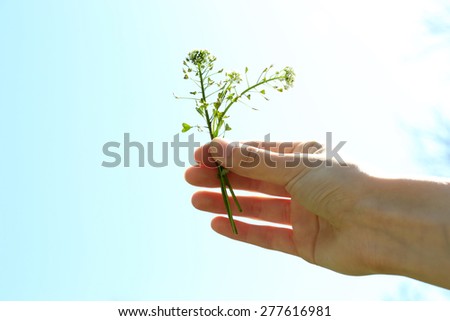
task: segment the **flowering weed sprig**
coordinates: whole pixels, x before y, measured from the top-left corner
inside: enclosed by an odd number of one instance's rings
[[[295,79],[295,73],[291,67],[286,67],[279,71],[273,71],[273,64],[263,70],[255,83],[250,84],[247,76],[249,68],[245,68],[245,86],[241,74],[234,71],[230,72],[224,72],[224,69],[214,71],[214,64],[216,57],[211,54],[206,50],[193,50],[188,55],[183,62],[183,71],[184,79],[190,80],[196,85],[196,90],[190,92],[190,97],[175,97],[179,99],[190,99],[194,101],[196,110],[206,122],[206,126],[202,126],[198,125],[192,126],[186,123],[182,123],[182,132],[186,132],[193,128],[200,130],[207,129],[211,140],[220,136],[224,136],[226,132],[231,130],[228,120],[229,116],[228,113],[231,107],[237,103],[242,103],[246,104],[254,94],[260,95],[267,100],[266,91],[266,87],[272,88],[280,92],[287,90],[292,87]],[[232,213],[228,194],[228,190],[239,211],[243,212],[227,176],[227,170],[218,164],[218,175],[221,185],[221,190],[226,210],[234,233],[238,234]],[[222,76],[220,80],[216,79]]]

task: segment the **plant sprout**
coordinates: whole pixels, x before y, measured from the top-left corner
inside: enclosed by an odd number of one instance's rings
[[[224,137],[225,133],[231,130],[228,120],[230,108],[237,103],[242,103],[246,105],[253,95],[259,95],[268,100],[266,93],[267,88],[282,92],[292,87],[295,79],[295,73],[291,67],[286,67],[279,71],[273,71],[273,65],[264,69],[254,83],[250,83],[247,76],[248,68],[246,67],[244,72],[245,82],[240,74],[234,71],[226,72],[222,69],[215,71],[214,64],[217,59],[206,50],[192,50],[183,62],[183,71],[184,79],[191,80],[195,86],[195,90],[190,92],[190,97],[182,97],[174,96],[178,99],[189,99],[194,101],[197,113],[202,117],[206,124],[192,126],[187,123],[182,123],[182,132],[186,132],[195,127],[200,131],[207,130],[211,140],[220,136]],[[218,174],[224,203],[233,233],[238,234],[237,228],[233,218],[228,192],[229,192],[239,211],[243,212],[227,176],[227,170],[217,163]]]

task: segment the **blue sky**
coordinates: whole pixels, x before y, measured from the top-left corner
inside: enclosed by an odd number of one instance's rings
[[[450,75],[448,20],[448,2],[438,1],[380,1],[369,4],[356,1],[257,1],[147,1],[7,1],[0,2],[0,132],[4,138],[0,165],[0,299],[87,300],[238,299],[357,299],[446,298],[447,292],[403,278],[390,276],[348,277],[310,265],[297,258],[230,241],[215,234],[209,229],[210,216],[192,209],[189,196],[196,190],[183,181],[184,169],[171,164],[166,168],[137,167],[108,169],[101,166],[103,144],[109,141],[122,142],[124,132],[134,140],[160,145],[179,132],[181,122],[198,122],[192,105],[173,99],[172,93],[182,94],[191,90],[182,78],[181,63],[188,50],[207,47],[225,68],[259,70],[270,64],[295,67],[298,77],[294,89],[284,95],[275,95],[256,112],[245,108],[232,115],[230,140],[262,139],[269,132],[273,140],[324,140],[326,131],[332,131],[335,139],[348,141],[344,150],[348,158],[377,173],[394,176],[428,174],[428,170],[415,160],[415,149],[405,125],[429,129],[433,126],[432,111],[437,109],[448,115]],[[206,135],[196,134],[198,141],[207,142]]]

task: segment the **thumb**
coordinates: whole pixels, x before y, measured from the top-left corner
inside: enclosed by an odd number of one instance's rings
[[[303,174],[310,165],[319,166],[323,161],[319,155],[297,153],[281,154],[263,149],[257,148],[258,143],[246,143],[242,144],[237,142],[229,143],[222,139],[216,138],[210,143],[209,150],[209,154],[219,163],[224,167],[239,175],[250,178],[269,182],[275,184],[285,186],[293,179]]]

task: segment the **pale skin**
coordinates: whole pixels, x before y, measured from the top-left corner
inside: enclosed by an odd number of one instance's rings
[[[186,169],[185,178],[190,184],[203,187],[218,187],[220,183],[213,161],[217,161],[230,171],[228,177],[234,189],[258,192],[266,195],[239,196],[242,213],[233,207],[238,233],[233,235],[228,219],[222,216],[215,217],[211,224],[215,232],[233,239],[298,256],[311,263],[348,275],[392,274],[405,276],[450,289],[450,183],[445,181],[405,179],[390,179],[371,176],[352,164],[340,164],[334,161],[326,166],[325,155],[317,142],[278,144],[269,148],[259,143],[233,146],[221,139],[215,139],[212,143],[199,148],[194,156],[200,165]],[[206,191],[195,192],[191,201],[197,209],[218,214],[226,214],[221,193]],[[281,224],[282,227],[239,222],[239,216]]]

